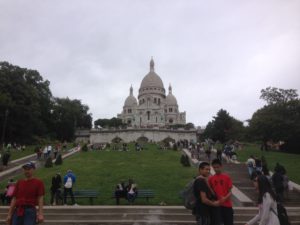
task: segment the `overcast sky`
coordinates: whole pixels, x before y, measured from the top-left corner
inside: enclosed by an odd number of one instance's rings
[[[162,78],[166,91],[170,82],[181,111],[187,111],[187,122],[192,122],[198,125],[206,125],[221,108],[225,109],[234,117],[243,121],[249,119],[255,111],[265,104],[259,98],[261,89],[271,86],[288,89],[300,89],[300,0],[292,0],[211,1],[189,0],[111,0],[107,1],[93,0],[0,0],[0,61],[7,61],[12,64],[38,70],[43,77],[51,82],[50,88],[54,96],[81,100],[89,106],[94,119],[114,117],[121,112],[125,100],[129,93],[129,88],[132,83],[136,97],[142,80],[149,71],[149,63],[152,55],[155,62],[155,71]]]

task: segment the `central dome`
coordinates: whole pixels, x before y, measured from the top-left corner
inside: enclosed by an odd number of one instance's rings
[[[163,83],[161,79],[154,71],[150,71],[143,79],[141,83],[141,84],[140,88],[153,87],[158,87],[163,89],[164,87]]]
[[[154,63],[153,59],[151,59],[150,64],[150,72],[143,78],[139,91],[139,98],[141,95],[148,94],[158,94],[163,96],[164,98],[165,96],[165,91],[163,83],[161,78],[155,73],[154,68]]]

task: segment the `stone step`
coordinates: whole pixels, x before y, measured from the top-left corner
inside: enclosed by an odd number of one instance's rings
[[[186,221],[182,221],[170,220],[166,221],[154,220],[151,221],[147,220],[126,220],[122,221],[114,220],[108,220],[110,221],[103,220],[83,221],[79,220],[75,221],[71,220],[48,220],[43,223],[43,225],[147,225],[151,224],[156,225],[166,225],[164,224],[173,225],[195,225],[195,221],[194,220]],[[243,225],[248,221],[236,221],[235,220],[234,225]],[[300,221],[292,221],[291,224],[296,225],[300,225]],[[4,224],[4,220],[0,220],[0,224]]]
[[[79,213],[75,214],[71,213],[62,213],[58,214],[54,213],[44,213],[46,220],[76,220],[74,221],[81,220],[87,221],[100,220],[105,220],[109,221],[110,220],[147,220],[150,218],[155,218],[164,221],[172,220],[181,221],[186,221],[193,220],[193,215],[189,214],[172,214],[140,213],[135,213],[100,213],[96,214],[90,213]],[[234,213],[234,221],[249,221],[256,214],[238,214]],[[289,213],[289,217],[291,221],[300,221],[300,214]],[[6,214],[0,212],[0,218],[5,218]]]
[[[181,206],[167,206],[163,207],[157,206],[118,206],[120,207],[112,206],[60,206],[52,207],[46,206],[44,212],[46,221],[43,225],[97,225],[105,224],[124,225],[131,224],[135,225],[152,224],[172,224],[174,225],[195,224],[194,219],[190,211]],[[255,207],[234,207],[235,212],[234,217],[236,225],[244,224],[257,213],[258,209]],[[287,208],[289,216],[293,224],[300,225],[300,207],[291,207]],[[8,207],[0,207],[0,218],[4,218],[7,215]],[[0,224],[4,224],[4,219],[0,220]]]

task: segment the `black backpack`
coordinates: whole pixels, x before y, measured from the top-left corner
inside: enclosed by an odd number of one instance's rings
[[[282,204],[278,203],[277,204],[277,213],[272,209],[271,210],[276,216],[277,214],[280,223],[280,225],[291,225],[291,224],[288,217],[287,212],[285,208]]]
[[[194,183],[195,179],[193,179],[193,180],[189,182],[181,193],[181,197],[182,197],[184,201],[184,205],[186,209],[193,210],[195,208],[196,202],[196,197],[194,195]]]

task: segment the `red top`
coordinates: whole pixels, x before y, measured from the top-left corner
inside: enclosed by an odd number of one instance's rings
[[[221,173],[220,175],[216,174],[210,177],[209,180],[209,184],[216,194],[218,199],[220,199],[228,194],[232,187],[232,182],[230,177],[226,174]],[[232,207],[232,203],[230,199],[229,199],[220,205],[222,206],[227,207]]]
[[[43,182],[41,180],[34,178],[27,180],[19,180],[16,184],[15,190],[12,197],[16,197],[16,207],[20,206],[29,205],[34,206],[38,205],[38,197],[42,196],[45,194],[45,190]]]

